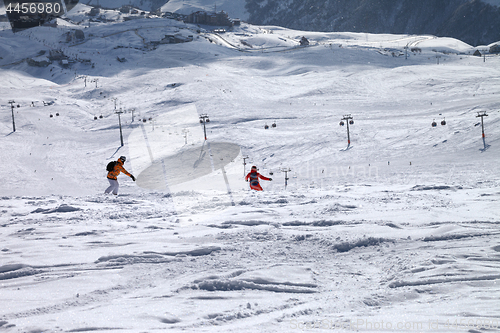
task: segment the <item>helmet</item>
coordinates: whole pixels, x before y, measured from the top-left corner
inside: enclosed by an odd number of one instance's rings
[[[124,156],[120,156],[119,160],[121,160],[124,164],[126,160],[126,157]]]
[[[250,169],[255,170],[253,169],[257,170],[257,167],[256,166],[252,166],[252,168]]]

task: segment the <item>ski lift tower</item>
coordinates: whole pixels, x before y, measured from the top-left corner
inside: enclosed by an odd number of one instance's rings
[[[185,127],[182,131],[182,132],[184,135],[185,140],[185,144],[189,143],[187,141],[189,130],[186,128]]]
[[[206,129],[206,125],[204,125],[208,122],[210,122],[209,118],[207,114],[203,114],[199,116],[200,120],[200,123],[202,123],[204,128],[205,141],[206,139],[207,141]]]
[[[243,174],[245,178],[246,174],[246,160],[250,158],[248,156],[244,156],[243,159],[244,174]]]
[[[282,168],[281,171],[285,173],[285,190],[287,187],[289,178],[288,177],[288,172],[291,172],[291,169],[289,168]]]
[[[487,111],[480,111],[476,117],[481,118],[482,134],[482,136],[484,148],[486,150],[487,147],[485,141],[484,124],[484,120],[482,119],[486,116],[488,116],[486,112]]]
[[[132,117],[132,122],[134,122],[134,116],[135,108],[131,108],[133,109],[130,109]]]
[[[120,115],[123,114],[122,108],[119,109],[121,110],[114,112],[118,115],[119,123],[120,134],[121,146],[123,147],[124,145],[122,132],[121,119]]]
[[[347,125],[347,129],[348,143],[348,147],[349,147],[351,142],[350,141],[350,136],[349,125],[353,125],[354,123],[353,118],[349,113],[348,115],[344,115],[342,119],[341,118],[340,126],[344,126],[344,124],[348,124]],[[345,120],[345,123],[344,122]]]
[[[479,114],[475,117],[480,117],[481,119],[482,132],[482,136],[483,140],[485,138],[484,127],[484,123],[483,118],[486,116],[488,116],[486,112],[487,111],[482,111],[477,113]]]
[[[12,121],[13,127],[13,132],[15,132],[16,131],[15,124],[14,111],[13,113],[15,100],[11,100],[7,103],[11,104]]]

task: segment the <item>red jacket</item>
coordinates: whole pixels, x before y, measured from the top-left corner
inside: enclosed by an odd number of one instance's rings
[[[251,181],[257,181],[258,183],[258,178],[265,180],[270,180],[270,178],[268,178],[255,171],[255,172],[250,171],[252,172],[248,173],[246,177],[245,176],[245,180],[248,180],[250,178]]]
[[[115,180],[117,180],[117,176],[122,172],[127,175],[130,176],[132,176],[131,175],[128,171],[123,168],[123,162],[119,159],[118,159],[113,170],[109,172],[108,173],[107,178]]]

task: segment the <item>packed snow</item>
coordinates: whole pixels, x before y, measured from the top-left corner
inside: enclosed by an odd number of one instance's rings
[[[102,14],[119,22],[85,22],[88,6],[79,4],[68,16],[85,31],[85,39],[67,38],[70,27],[39,27],[14,34],[6,28],[0,32],[1,115],[0,120],[0,232],[0,331],[5,332],[74,332],[97,331],[144,332],[167,329],[173,332],[288,332],[303,331],[370,332],[500,332],[500,226],[500,139],[500,58],[494,55],[473,56],[475,49],[455,39],[423,36],[304,32],[243,24],[221,34],[173,20],[148,18],[124,21],[110,11]],[[121,174],[119,196],[106,195],[106,164],[122,155],[128,156],[124,167],[138,178],[136,182]],[[273,181],[261,181],[264,192],[251,192],[243,178],[253,164]],[[186,43],[158,43],[167,35],[176,36]],[[61,50],[68,59],[52,60],[51,50]],[[350,114],[354,123],[338,126]],[[206,135],[200,117],[207,114]],[[483,138],[480,113],[485,111]],[[303,35],[310,45],[300,46]],[[122,126],[123,147],[120,136],[119,118]]]

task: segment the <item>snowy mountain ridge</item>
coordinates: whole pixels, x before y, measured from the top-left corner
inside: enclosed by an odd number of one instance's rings
[[[498,173],[500,125],[498,94],[500,58],[487,52],[490,45],[474,48],[458,40],[427,35],[384,35],[344,32],[332,33],[297,31],[280,27],[243,24],[223,33],[173,20],[121,15],[112,10],[102,10],[100,22],[88,22],[89,7],[80,3],[69,17],[85,37],[73,35],[75,26],[39,27],[14,34],[6,27],[0,31],[0,106],[0,176],[0,267],[1,293],[0,328],[6,332],[86,331],[259,332],[288,332],[297,330],[380,331],[434,332],[439,331],[498,332],[499,267],[500,177]],[[128,157],[124,167],[138,179],[119,175],[119,196],[103,195],[107,185],[105,165],[123,155]],[[264,192],[250,192],[244,178],[252,164],[273,181],[261,181]],[[478,115],[484,113],[485,138]],[[200,118],[209,117],[205,132]],[[484,56],[473,56],[478,49]]]
[[[266,1],[256,0],[247,0],[246,8],[249,13],[249,22],[256,24],[276,25],[299,30],[328,31],[347,31],[371,33],[416,34],[427,34],[457,38],[469,44],[474,45],[488,44],[500,40],[500,23],[498,19],[500,12],[497,1],[494,6],[489,2],[484,2],[472,0],[452,0],[436,1],[432,0],[416,1],[405,0],[401,1],[383,0],[379,1],[361,0],[327,2],[323,1],[273,0]]]
[[[162,12],[169,12],[187,15],[200,10],[211,12],[217,11],[218,12],[222,10],[228,13],[231,18],[238,18],[246,20],[248,18],[248,14],[245,9],[245,0],[220,0],[216,1],[210,0],[191,0],[187,1],[173,0],[131,0],[98,0],[100,1],[93,0],[85,4],[92,5],[96,5],[98,4],[106,8],[114,9],[118,9],[124,5],[131,5],[136,8],[139,8],[143,10],[153,11],[161,8]]]

